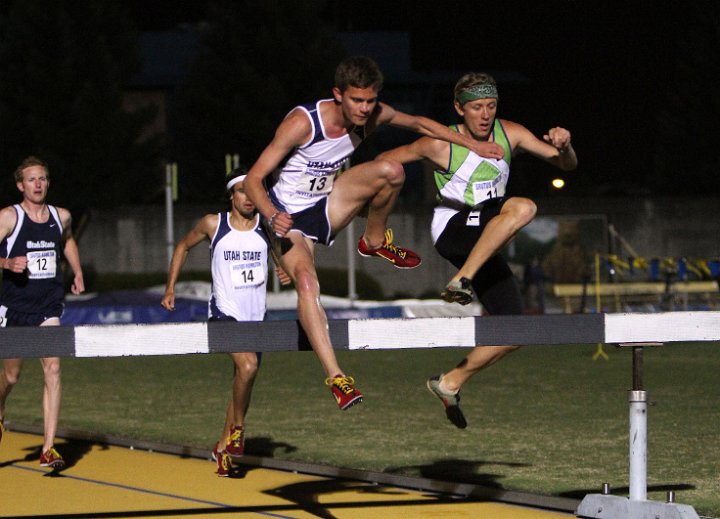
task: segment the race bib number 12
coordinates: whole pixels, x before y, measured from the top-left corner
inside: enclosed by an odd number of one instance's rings
[[[31,251],[27,253],[27,267],[30,279],[47,279],[56,277],[57,267],[56,251],[52,250],[47,250],[45,251]]]

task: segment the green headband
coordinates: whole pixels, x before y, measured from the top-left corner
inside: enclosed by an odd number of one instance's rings
[[[468,102],[480,99],[493,98],[498,99],[498,94],[497,87],[490,83],[482,83],[463,90],[456,96],[456,100],[461,106]]]

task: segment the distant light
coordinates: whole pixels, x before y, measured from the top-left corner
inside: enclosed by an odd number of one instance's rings
[[[554,188],[558,189],[562,189],[565,185],[565,181],[561,178],[554,178],[551,183]]]

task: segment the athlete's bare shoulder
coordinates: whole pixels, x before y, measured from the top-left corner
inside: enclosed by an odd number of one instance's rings
[[[499,120],[503,127],[506,132],[521,131],[527,131],[527,129],[522,125],[516,122],[504,119],[499,119]]]
[[[200,230],[206,234],[211,235],[217,227],[219,223],[220,215],[217,213],[208,213],[202,217],[199,221],[197,226],[199,230]]]
[[[0,239],[2,239],[8,235],[13,229],[17,221],[17,215],[15,210],[13,206],[8,206],[0,209]]]
[[[312,135],[312,124],[309,116],[306,110],[300,107],[296,107],[290,111],[280,124],[277,129],[275,137],[275,141],[288,144],[292,147],[301,145],[308,141]]]
[[[67,227],[71,222],[72,218],[71,214],[69,210],[61,207],[56,207],[57,212],[58,210],[58,215],[63,226],[63,227]]]
[[[525,142],[530,138],[534,138],[531,132],[524,126],[516,122],[503,119],[500,120],[504,131],[513,147],[517,147],[518,144]]]

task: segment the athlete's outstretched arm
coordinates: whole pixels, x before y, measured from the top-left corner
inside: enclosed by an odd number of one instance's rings
[[[162,306],[168,310],[174,310],[174,288],[180,273],[181,269],[185,262],[189,251],[191,249],[203,240],[210,240],[213,232],[218,223],[218,214],[208,214],[203,217],[178,243],[175,247],[169,268],[166,288],[161,303]]]
[[[534,156],[543,160],[565,171],[571,171],[577,168],[578,160],[571,143],[571,135],[569,131],[560,127],[554,127],[545,134],[542,141],[526,128],[520,124],[509,121],[503,121],[507,132],[512,135],[515,142],[514,148],[526,151]]]
[[[439,167],[443,168],[447,167],[449,152],[449,143],[428,137],[422,137],[411,143],[386,151],[378,155],[378,159],[394,160],[404,164],[420,160],[427,160]]]
[[[378,118],[378,124],[387,124],[409,130],[425,136],[460,145],[465,147],[479,155],[488,158],[501,159],[505,155],[502,147],[495,143],[477,140],[455,131],[427,117],[410,115],[396,110],[381,102]]]

